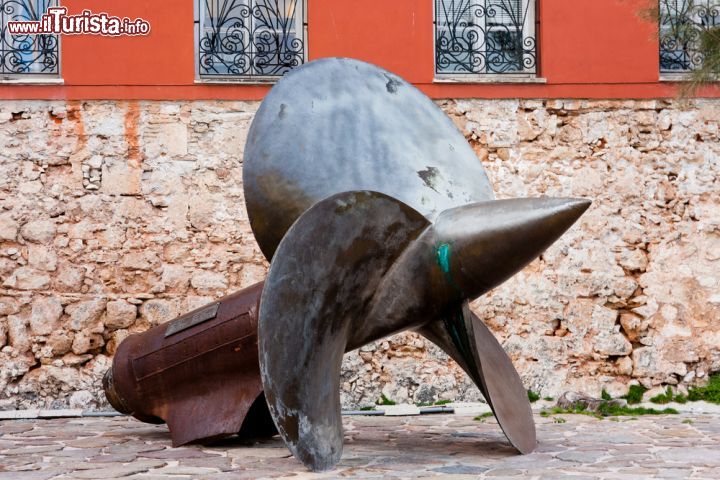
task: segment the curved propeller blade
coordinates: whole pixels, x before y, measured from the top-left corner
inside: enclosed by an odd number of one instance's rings
[[[476,384],[487,401],[510,443],[521,453],[526,454],[531,453],[537,446],[535,425],[533,420],[531,406],[521,380],[510,359],[491,331],[485,325],[470,309],[466,301],[456,318],[437,321],[422,327],[417,331],[442,349],[461,366]]]
[[[480,374],[488,395],[489,403],[500,425],[508,439],[519,452],[525,454],[531,453],[537,446],[535,425],[533,420],[531,407],[526,390],[509,357],[487,326],[470,310],[466,302],[463,306],[463,317],[467,329],[472,331],[471,338],[475,341],[470,343],[479,364]]]
[[[282,240],[274,257],[261,299],[259,318],[259,351],[262,380],[270,411],[281,435],[294,455],[313,471],[322,471],[331,468],[339,461],[342,451],[342,429],[339,392],[340,370],[349,337],[367,326],[363,322],[380,281],[403,251],[429,224],[422,215],[400,201],[377,192],[357,191],[335,195],[314,205],[295,222]]]
[[[535,449],[535,430],[525,390],[507,355],[489,330],[469,311],[466,300],[483,294],[527,265],[570,226],[590,204],[578,199],[514,199],[471,204],[443,211],[432,226],[421,214],[399,200],[378,192],[356,191],[336,195],[314,205],[294,223],[278,247],[261,300],[259,328],[261,374],[270,410],[278,429],[292,452],[312,470],[326,470],[340,459],[342,444],[339,398],[339,374],[343,353],[397,332],[420,327],[464,367],[484,393],[511,443],[522,453]]]
[[[243,170],[243,186],[250,223],[259,247],[270,262],[286,231],[303,212],[319,201],[339,192],[365,190],[382,192],[402,201],[432,220],[442,211],[465,204],[494,199],[492,188],[481,163],[461,132],[444,112],[429,98],[403,79],[381,68],[358,60],[345,58],[323,58],[293,69],[280,80],[265,97],[253,119],[244,151]]]

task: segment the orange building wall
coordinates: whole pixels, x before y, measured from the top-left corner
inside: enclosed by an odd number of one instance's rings
[[[547,80],[547,84],[450,84],[433,82],[433,0],[308,0],[308,47],[310,60],[331,56],[355,57],[380,65],[404,77],[435,98],[649,98],[675,96],[675,85],[659,81],[658,45],[654,25],[640,19],[637,12],[646,0],[539,0],[539,75]],[[88,9],[131,18],[142,17],[152,24],[150,36],[139,37],[62,36],[61,67],[64,85],[0,85],[0,99],[259,99],[268,91],[269,85],[195,84],[194,31],[194,0],[66,0],[62,2],[72,14]],[[705,96],[720,96],[720,89],[710,88],[700,93]]]

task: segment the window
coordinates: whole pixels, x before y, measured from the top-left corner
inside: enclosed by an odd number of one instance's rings
[[[0,79],[8,79],[28,76],[37,77],[42,75],[57,76],[59,72],[59,44],[57,35],[11,35],[7,27],[8,22],[15,21],[39,21],[48,8],[58,4],[58,0],[0,0]]]
[[[306,36],[305,5],[303,0],[198,0],[198,43],[197,68],[199,79],[273,79],[281,76],[291,69],[304,63],[306,58]]]
[[[486,74],[536,74],[535,0],[435,0],[435,67],[437,76],[448,75],[452,76]]]
[[[660,69],[662,73],[680,73],[690,71],[702,65],[703,57],[699,50],[700,43],[703,32],[713,27],[720,27],[720,0],[660,0]]]

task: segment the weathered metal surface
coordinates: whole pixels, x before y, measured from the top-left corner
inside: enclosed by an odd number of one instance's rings
[[[375,292],[380,289],[384,274],[428,224],[424,217],[401,202],[382,194],[367,192],[347,192],[332,197],[315,205],[296,222],[280,245],[262,296],[259,330],[260,365],[267,400],[279,431],[293,454],[313,470],[326,470],[338,462],[342,451],[342,428],[339,392],[340,366],[350,337],[365,327],[362,321],[371,311]]]
[[[525,390],[510,361],[488,329],[468,311],[467,300],[483,294],[525,266],[575,222],[588,206],[588,201],[569,199],[518,199],[482,202],[450,209],[440,214],[434,224],[399,200],[377,192],[360,191],[337,194],[314,205],[296,221],[280,242],[262,294],[259,324],[259,348],[262,379],[271,412],[280,433],[295,456],[313,470],[328,470],[339,460],[342,450],[339,393],[339,376],[343,353],[400,331],[417,328],[456,358],[481,388],[512,444],[523,454],[536,448],[535,430]]]
[[[488,292],[528,264],[569,228],[590,205],[587,200],[538,198],[496,201],[482,166],[452,122],[424,95],[395,75],[368,64],[348,59],[325,59],[292,71],[272,89],[259,109],[249,133],[244,162],[245,195],[251,224],[262,251],[272,262],[257,314],[260,285],[123,342],[105,383],[109,400],[118,408],[146,421],[168,421],[175,444],[237,432],[246,435],[272,431],[269,414],[293,454],[312,470],[326,470],[337,464],[342,452],[339,392],[340,367],[343,353],[397,332],[413,329],[432,340],[456,360],[482,391],[510,442],[523,454],[536,447],[535,429],[527,396],[513,364],[491,332],[468,308],[468,301]],[[261,396],[260,373],[267,401]]]
[[[532,415],[532,410],[527,396],[527,392],[509,357],[487,326],[470,310],[466,302],[463,306],[463,317],[467,332],[468,338],[473,339],[470,343],[473,355],[476,359],[476,363],[481,372],[481,378],[487,393],[485,396],[502,430],[513,445],[523,454],[531,453],[537,446],[535,426]]]
[[[257,321],[258,304],[263,283],[261,283],[140,334],[132,335],[120,344],[113,363],[104,380],[105,391],[109,401],[119,411],[131,414],[143,421],[154,423],[167,422],[175,446],[195,441],[205,441],[240,432],[247,436],[262,436],[275,434],[275,430],[262,393],[257,354]],[[252,407],[252,419],[246,420],[246,415]]]
[[[523,384],[510,359],[487,326],[470,310],[466,301],[460,309],[453,312],[456,317],[449,319],[451,325],[455,325],[459,333],[457,337],[449,335],[454,329],[445,328],[447,324],[443,322],[434,322],[420,328],[419,332],[438,345],[466,371],[480,389],[496,417],[500,426],[512,444],[522,453],[531,453],[536,447],[535,426],[532,417],[532,410]],[[468,339],[465,345],[455,338]]]
[[[430,99],[400,77],[370,64],[350,59],[329,58],[312,62],[287,74],[267,95],[256,114],[249,132],[244,154],[243,177],[247,209],[254,234],[266,258],[271,259],[277,246],[287,230],[298,217],[315,203],[334,194],[346,191],[366,190],[382,192],[407,204],[431,220],[443,210],[475,202],[494,199],[493,191],[482,166],[471,148],[452,122]]]
[[[165,332],[165,337],[171,336],[208,320],[215,318],[220,304],[217,302],[201,308],[188,314],[182,316],[172,322],[167,328]]]
[[[260,323],[260,349],[263,380],[273,416],[292,451],[312,470],[330,468],[339,457],[342,444],[336,416],[340,406],[333,405],[341,353],[399,331],[413,328],[437,344],[461,365],[482,391],[511,443],[523,454],[533,450],[536,443],[529,402],[511,362],[489,330],[467,310],[466,302],[488,291],[516,273],[554,241],[587,209],[589,201],[568,199],[523,199],[493,202],[494,194],[481,164],[455,125],[433,102],[404,80],[375,66],[349,59],[322,59],[287,74],[266,97],[253,122],[246,145],[243,172],[248,213],[257,241],[268,259],[272,259],[267,291],[263,295]],[[382,231],[382,213],[393,201],[412,209],[430,222],[421,235],[409,244],[390,268],[368,275],[366,265],[382,265],[389,250],[350,268],[339,245],[351,241],[373,252],[390,231]],[[387,196],[381,201],[369,194],[376,201],[385,205],[367,219],[353,212],[333,213],[332,202],[370,190]],[[367,228],[357,238],[348,237],[350,217]],[[281,335],[293,346],[264,340],[264,335]],[[344,281],[355,286],[362,303],[352,296]],[[328,321],[345,327],[324,333]],[[317,380],[304,384],[299,381],[318,375]],[[320,372],[311,373],[316,365],[325,366]],[[326,219],[315,218],[325,208]],[[312,250],[315,258],[308,258],[305,252]],[[391,228],[402,228],[402,221]]]

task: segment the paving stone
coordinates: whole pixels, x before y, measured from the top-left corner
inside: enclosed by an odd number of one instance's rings
[[[601,477],[596,476],[582,475],[575,475],[569,476],[569,475],[554,473],[544,475],[540,477],[540,480],[566,480],[570,479],[575,480],[597,480]]]
[[[151,469],[164,466],[167,463],[160,461],[154,461],[149,460],[134,462],[126,465],[112,466],[103,466],[103,468],[72,472],[75,477],[81,479],[112,479],[126,477],[133,474],[146,472]]]
[[[178,463],[182,466],[195,467],[205,467],[218,469],[220,471],[229,471],[232,467],[232,459],[228,457],[224,457],[219,455],[216,455],[211,457],[197,458],[180,459]]]
[[[124,442],[114,438],[99,436],[94,436],[90,437],[73,440],[66,443],[69,447],[84,448],[103,448],[112,445],[116,445]]]
[[[0,480],[46,480],[57,476],[62,473],[60,473],[56,470],[46,470],[42,471],[24,472],[20,475],[16,472],[4,472],[0,471]]]
[[[526,472],[525,470],[511,469],[492,469],[494,470],[489,470],[485,473],[486,477],[505,477],[503,478],[509,477],[524,476]]]
[[[91,463],[128,463],[133,461],[137,458],[137,454],[129,453],[124,454],[104,454],[92,457],[88,461]]]
[[[31,424],[18,421],[17,422],[9,421],[5,421],[0,424],[0,435],[5,435],[25,432],[33,429],[33,425]]]
[[[519,457],[504,437],[497,424],[474,421],[471,417],[440,415],[404,417],[353,417],[344,419],[347,439],[342,460],[335,471],[320,474],[310,473],[292,456],[278,437],[253,443],[244,442],[231,438],[210,446],[192,445],[172,449],[166,425],[145,425],[132,419],[103,417],[22,421],[9,421],[0,425],[0,479],[41,480],[128,478],[149,480],[194,479],[220,480],[225,479],[285,478],[302,479],[351,478],[367,479],[378,478],[398,479],[415,478],[471,479],[524,478],[547,479],[561,478],[611,480],[643,478],[692,479],[720,479],[720,442],[715,425],[720,424],[720,415],[704,415],[695,419],[689,414],[613,422],[575,415],[568,416],[566,424],[557,424],[537,417],[539,445],[535,453]],[[698,422],[690,428],[681,422],[688,418]]]
[[[26,446],[21,447],[17,448],[0,451],[0,455],[14,456],[16,455],[23,456],[51,452],[62,449],[62,445],[53,444],[55,445]]]
[[[191,448],[167,448],[169,449],[142,452],[139,456],[144,458],[169,459],[204,458],[218,456],[221,454],[217,453],[209,453],[199,450]]]
[[[460,474],[477,475],[483,473],[489,469],[486,467],[477,467],[465,465],[450,465],[452,466],[447,466],[431,469],[431,471],[446,474]]]
[[[125,479],[130,480],[169,480],[170,478],[173,480],[194,480],[192,476],[174,476],[170,477],[164,474],[159,474],[161,475],[150,473],[139,473],[141,474],[136,474],[125,477]],[[203,476],[201,480],[206,480],[207,477]]]
[[[694,448],[676,448],[662,453],[662,460],[668,462],[679,462],[684,465],[701,466],[715,466],[720,467],[720,447],[712,448]]]
[[[85,449],[71,448],[65,448],[58,451],[53,452],[52,455],[54,457],[63,457],[71,459],[88,459],[99,454],[101,449],[97,448],[89,448]]]
[[[571,450],[566,452],[562,452],[556,455],[556,459],[557,458],[561,460],[568,461],[583,463],[593,463],[604,457],[608,457],[608,453],[606,450],[600,451],[589,451],[575,450]]]
[[[112,454],[143,453],[166,449],[168,445],[144,443],[130,442],[117,445],[111,445],[104,449],[105,454],[106,453]]]
[[[154,469],[153,474],[162,475],[186,475],[197,476],[210,474],[215,473],[220,473],[216,469],[204,467],[176,466],[170,466],[155,470]]]

